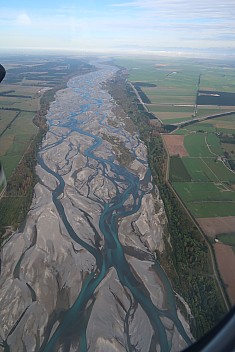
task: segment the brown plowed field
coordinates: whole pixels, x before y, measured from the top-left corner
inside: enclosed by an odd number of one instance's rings
[[[198,218],[196,219],[200,226],[204,232],[204,233],[210,237],[215,237],[219,234],[224,233],[231,233],[235,231],[235,216],[227,216],[229,217],[225,217],[205,218]]]
[[[163,138],[168,151],[170,156],[178,155],[182,157],[184,156],[188,156],[187,150],[185,149],[184,144],[184,135],[163,135]]]
[[[232,304],[235,304],[235,277],[234,273],[235,263],[235,255],[231,247],[220,243],[216,243],[214,246],[217,261],[220,273],[223,281],[227,287],[227,292],[229,297]]]

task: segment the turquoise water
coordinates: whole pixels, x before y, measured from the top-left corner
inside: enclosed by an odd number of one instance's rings
[[[63,206],[60,200],[60,196],[63,192],[65,184],[62,176],[59,175],[49,168],[39,155],[38,162],[45,171],[53,175],[58,180],[58,186],[52,193],[53,201],[58,212],[71,238],[82,246],[94,256],[98,269],[96,273],[92,273],[86,278],[74,304],[63,316],[56,330],[50,339],[44,343],[40,351],[48,352],[57,350],[58,344],[67,339],[70,334],[75,334],[80,337],[80,351],[87,352],[86,329],[87,319],[85,319],[86,308],[89,301],[94,299],[94,293],[97,287],[104,278],[111,267],[115,268],[121,285],[128,288],[133,296],[136,302],[139,303],[149,318],[157,339],[161,347],[161,351],[170,351],[171,347],[170,343],[167,338],[166,330],[162,322],[161,317],[166,317],[172,320],[180,333],[187,343],[191,343],[177,315],[174,295],[168,279],[158,262],[155,263],[154,269],[161,279],[166,292],[167,310],[161,310],[156,307],[151,300],[150,296],[145,293],[146,292],[133,274],[125,257],[123,249],[118,237],[118,220],[135,213],[140,209],[142,198],[145,193],[143,185],[150,183],[150,171],[148,171],[144,180],[140,181],[137,176],[125,168],[116,164],[112,158],[105,159],[96,155],[95,151],[103,142],[102,138],[85,130],[85,126],[89,123],[90,116],[86,116],[78,121],[76,117],[78,113],[77,111],[59,121],[59,126],[68,128],[68,132],[56,143],[51,146],[59,145],[71,132],[90,137],[93,142],[83,153],[88,158],[87,167],[90,160],[95,160],[98,164],[104,176],[108,178],[113,184],[116,190],[116,196],[108,203],[101,200],[97,200],[102,206],[102,210],[99,221],[99,227],[104,237],[105,244],[102,250],[94,247],[83,241],[75,231],[68,220]],[[95,111],[104,104],[102,99],[95,99],[88,94],[89,90],[92,86],[92,79],[87,80],[88,91],[79,89],[75,83],[79,86],[79,78],[73,81],[72,89],[78,94],[78,99],[85,96],[87,103],[80,106],[80,114],[84,115],[85,112],[91,110]],[[125,210],[124,204],[131,195],[134,201],[131,209]],[[104,114],[100,116],[99,124],[115,131],[114,127],[105,126],[105,120],[106,116]],[[125,184],[127,188],[120,190],[119,184]],[[53,118],[50,122],[50,127],[53,127]],[[123,130],[116,129],[120,135]],[[107,174],[108,166],[112,172]],[[88,76],[97,75],[97,71]],[[141,162],[146,162],[138,159]]]

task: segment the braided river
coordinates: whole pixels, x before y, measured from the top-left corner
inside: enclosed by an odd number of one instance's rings
[[[163,233],[165,228],[160,221],[166,222],[163,205],[153,184],[146,156],[146,149],[136,133],[129,133],[124,126],[128,118],[102,85],[116,74],[118,68],[96,61],[96,71],[72,78],[68,83],[68,88],[58,93],[47,115],[49,130],[38,154],[37,174],[39,178],[31,208],[23,230],[16,233],[4,247],[2,257],[2,275],[0,300],[2,308],[1,318],[4,323],[0,331],[2,351],[9,351],[155,351],[179,351],[191,343],[192,338],[187,323],[177,308],[175,296],[168,278],[156,259],[155,250],[164,251]],[[124,149],[130,157],[129,165],[118,158]],[[14,303],[9,310],[10,295]],[[157,210],[153,203],[159,201]]]

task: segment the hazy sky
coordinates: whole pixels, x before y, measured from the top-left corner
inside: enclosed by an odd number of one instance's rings
[[[1,0],[0,11],[0,47],[5,48],[35,47],[87,50],[166,50],[174,47],[197,48],[235,48],[235,0],[139,0],[135,1],[111,0],[69,0],[65,1],[59,0]]]

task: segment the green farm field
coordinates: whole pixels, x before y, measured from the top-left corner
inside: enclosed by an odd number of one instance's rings
[[[37,94],[40,89],[40,87],[35,87],[31,85],[32,86],[26,86],[22,83],[20,84],[2,84],[0,87],[0,94],[9,95],[9,94],[12,95],[29,96],[33,96],[32,97]]]
[[[197,117],[201,118],[202,117],[219,114],[225,113],[231,111],[235,111],[235,107],[227,108],[229,107],[213,106],[197,106]]]
[[[129,75],[128,79],[132,82],[143,82],[157,85],[154,87],[141,87],[142,90],[147,96],[152,103],[147,105],[149,110],[158,116],[157,112],[169,112],[168,116],[164,118],[166,124],[178,122],[186,121],[192,117],[193,109],[196,99],[197,83],[200,71],[199,67],[190,65],[187,60],[173,60],[165,58],[159,58],[155,60],[144,60],[126,59],[124,60],[120,59],[116,60],[119,65],[124,66],[128,69]],[[175,115],[173,114],[177,111],[179,114]],[[174,105],[183,105],[181,106],[172,106]],[[185,113],[189,113],[186,117]]]
[[[232,170],[225,166],[225,164],[219,161],[216,161],[212,159],[206,159],[205,162],[206,163],[208,168],[214,173],[219,180],[226,183],[227,181],[228,185],[230,185],[235,183],[235,174]]]
[[[206,143],[206,134],[200,132],[198,133],[193,133],[193,132],[188,135],[185,136],[184,140],[184,144],[187,151],[191,157],[213,157],[213,155],[208,147]]]
[[[187,116],[191,116],[193,112],[193,106],[172,105],[156,104],[146,104],[146,105],[150,111],[155,112],[163,112],[183,114],[187,113],[189,115]]]
[[[177,157],[172,157],[170,160],[170,181],[173,182],[189,182],[192,180],[191,176],[188,171],[186,166],[185,166],[183,162],[183,158]]]
[[[217,177],[210,169],[207,165],[206,160],[209,160],[206,158],[196,158],[184,157],[186,158],[182,158],[184,164],[190,175],[193,182],[218,182],[218,178]],[[211,159],[214,160],[214,159],[215,158]]]
[[[234,144],[230,144],[230,149],[225,150],[223,146],[227,143],[221,143],[221,135],[215,127],[215,124],[208,121],[190,125],[175,132],[176,136],[178,134],[184,135],[184,145],[189,155],[188,157],[171,158],[170,176],[170,180],[174,188],[182,200],[186,205],[194,217],[206,217],[229,216],[235,216],[235,171],[231,169],[227,159],[225,157],[225,151],[232,152]],[[230,124],[231,122],[228,117],[226,117]],[[202,207],[199,206],[201,201]]]
[[[3,132],[16,116],[18,113],[17,111],[1,110],[0,111],[0,134],[4,133]]]
[[[226,92],[228,92],[235,91],[235,72],[233,68],[226,68],[220,67],[216,73],[215,70],[209,70],[201,76],[201,86],[200,86],[202,90],[220,90]]]
[[[12,108],[20,110],[24,110],[36,112],[39,108],[39,100],[38,98],[16,97],[10,97],[0,96],[0,107],[1,109],[8,108]]]
[[[1,161],[3,165],[6,174],[7,180],[15,168],[18,164],[29,145],[31,140],[34,138],[37,133],[38,129],[33,122],[34,113],[26,112],[21,112],[12,124],[10,128],[7,129],[0,139],[0,153]]]
[[[231,216],[235,216],[235,200],[234,202],[228,201],[230,202],[215,202],[217,201],[209,202],[204,201],[200,201],[196,202],[191,202],[186,203],[186,206],[189,210],[194,216],[196,218],[224,217]]]
[[[173,119],[177,121],[178,120],[188,120],[192,118],[190,115],[190,113],[184,112],[180,113],[176,112],[159,112],[156,114],[158,118],[165,122],[165,120]],[[152,111],[152,109],[149,110]]]
[[[174,188],[186,203],[203,202],[218,202],[218,203],[226,201],[230,201],[235,202],[235,192],[225,187],[221,184],[217,184],[212,182],[174,182],[173,184]]]
[[[14,99],[18,101],[14,106],[18,105],[17,110],[0,110],[0,154],[1,162],[4,168],[7,180],[9,179],[12,173],[18,164],[28,147],[30,143],[37,133],[39,129],[34,125],[33,120],[35,113],[34,111],[30,112],[19,109],[19,105],[23,103],[23,108],[31,111],[31,104],[32,100],[25,98],[14,98],[6,97],[3,99]],[[39,103],[37,100],[37,105]]]
[[[233,233],[222,234],[218,236],[219,239],[222,243],[235,247],[235,232]]]
[[[223,151],[221,145],[220,140],[216,134],[214,133],[207,133],[206,135],[205,142],[207,143],[209,150],[210,148],[211,153],[217,156],[223,156]]]
[[[152,87],[142,86],[141,88],[152,103],[147,105],[149,110],[162,120],[164,124],[173,124],[186,121],[191,120],[194,109],[198,89],[203,90],[208,90],[230,92],[235,90],[235,86],[234,81],[235,73],[233,68],[226,67],[215,61],[213,64],[207,60],[185,59],[180,58],[174,59],[163,57],[154,59],[116,59],[116,63],[121,66],[127,68],[129,74],[128,78],[132,83],[141,82],[149,84],[155,84],[157,87]],[[203,105],[197,107],[196,117],[204,117],[216,114],[235,110],[235,107]],[[158,113],[169,112],[169,115],[161,117]],[[185,116],[184,112],[189,112],[189,116]],[[174,115],[177,111],[180,114]],[[200,78],[200,86],[199,83],[199,76]]]
[[[14,83],[12,84],[2,82],[0,89],[0,159],[6,175],[7,180],[8,180],[20,161],[31,142],[34,138],[38,131],[38,128],[34,125],[33,120],[35,113],[39,108],[39,102],[40,96],[38,87],[30,86],[26,87],[21,84]],[[12,67],[8,67],[9,71]]]
[[[174,119],[174,114],[172,114],[172,116],[173,118],[167,119],[166,119],[163,121],[165,125],[174,124],[180,123],[181,122],[185,122],[193,119],[192,118],[192,117],[176,118],[175,117]],[[158,116],[158,114],[155,115]]]
[[[177,131],[177,133],[179,133],[183,130],[188,131],[188,134],[192,132],[210,132],[215,133],[216,131],[216,130],[215,126],[211,123],[210,124],[209,120],[202,123],[196,123],[183,128],[182,130],[182,128]]]

